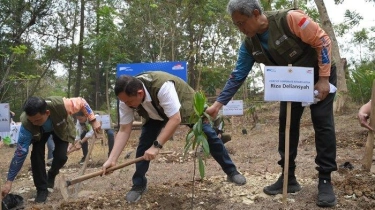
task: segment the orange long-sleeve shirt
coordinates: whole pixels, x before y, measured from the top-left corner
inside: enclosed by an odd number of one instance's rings
[[[299,37],[304,42],[310,45],[316,50],[318,56],[319,68],[319,76],[330,76],[331,62],[332,64],[331,57],[331,41],[329,37],[325,31],[315,22],[302,11],[300,10],[292,10],[288,12],[287,17],[288,24],[292,33]]]
[[[84,115],[88,117],[89,121],[91,121],[95,119],[95,115],[93,111],[90,107],[86,100],[80,97],[75,97],[77,98],[63,98],[65,108],[69,116],[80,111],[81,111],[85,114]]]

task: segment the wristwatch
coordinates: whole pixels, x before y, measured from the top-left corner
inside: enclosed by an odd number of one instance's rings
[[[153,145],[157,148],[162,149],[163,148],[163,144],[162,146],[156,139],[153,143]]]

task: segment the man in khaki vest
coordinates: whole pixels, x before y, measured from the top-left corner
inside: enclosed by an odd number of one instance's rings
[[[86,101],[82,98],[65,98],[58,96],[52,96],[45,99],[38,97],[32,97],[28,98],[24,105],[24,111],[20,117],[22,123],[15,153],[13,159],[11,160],[6,183],[3,185],[1,194],[4,198],[11,190],[13,181],[21,169],[24,162],[28,154],[30,145],[32,145],[31,158],[31,164],[33,180],[37,191],[35,199],[36,203],[43,203],[46,201],[48,194],[47,188],[53,188],[56,175],[68,160],[67,153],[68,144],[74,142],[75,136],[75,128],[73,119],[71,115],[81,110],[88,118],[95,131],[100,131],[100,124],[96,122],[95,115]],[[45,145],[51,134],[56,147],[53,152],[53,159],[51,167],[47,174],[45,166]]]
[[[142,131],[136,153],[136,157],[142,157],[146,160],[136,163],[136,170],[132,178],[133,186],[126,196],[127,202],[135,202],[139,200],[147,188],[147,179],[145,175],[149,167],[150,161],[154,159],[176,130],[180,124],[189,123],[188,119],[193,113],[193,99],[195,92],[190,86],[181,79],[165,72],[157,71],[143,73],[134,77],[125,75],[119,77],[116,82],[115,87],[115,93],[120,101],[119,109],[120,115],[120,129],[116,136],[114,147],[108,159],[103,165],[104,175],[107,168],[115,165],[129,138],[132,130],[132,124],[134,116],[134,109],[146,120],[142,127]],[[244,185],[246,182],[246,178],[238,172],[236,167],[232,161],[223,143],[208,121],[203,124],[203,130],[207,137],[211,155],[219,164],[227,175],[227,180],[238,185]]]
[[[246,79],[255,62],[270,66],[286,66],[290,64],[294,66],[310,67],[314,68],[314,89],[318,92],[317,97],[319,102],[310,106],[312,120],[315,133],[315,141],[317,153],[315,160],[318,177],[318,196],[316,204],[322,207],[334,207],[337,203],[331,180],[331,172],[337,170],[336,155],[336,140],[334,123],[333,106],[335,94],[330,92],[330,83],[335,86],[337,81],[336,68],[331,58],[331,41],[326,32],[306,14],[299,10],[287,10],[267,12],[263,12],[258,0],[229,0],[227,10],[232,19],[233,24],[246,36],[238,52],[238,57],[236,65],[222,91],[212,106],[205,111],[214,117],[223,105],[228,103]],[[290,145],[287,193],[299,192],[301,188],[296,178],[295,174],[297,150],[299,138],[300,120],[305,107],[299,102],[292,102],[290,138]],[[280,103],[279,126],[279,145],[278,150],[281,158],[278,162],[284,172],[285,152],[286,101]],[[284,175],[283,173],[276,182],[263,188],[263,192],[270,195],[282,194]]]

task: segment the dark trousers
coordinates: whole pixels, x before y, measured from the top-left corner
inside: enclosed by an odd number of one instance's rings
[[[214,129],[208,122],[203,125],[203,130],[207,137],[211,154],[215,160],[219,163],[225,173],[229,175],[234,172],[237,171],[236,167],[230,158],[228,153],[223,143],[217,135]],[[151,147],[162,129],[165,126],[166,122],[155,120],[150,119],[149,121],[142,126],[142,130],[137,149],[136,156],[137,157],[143,156],[145,151]],[[147,186],[146,172],[148,171],[150,162],[148,161],[142,161],[137,163],[136,164],[136,170],[134,174],[132,179],[133,185],[140,186]]]
[[[337,170],[336,157],[336,141],[333,111],[333,104],[335,96],[335,93],[330,93],[324,100],[310,106],[312,120],[315,133],[315,143],[317,155],[314,162],[319,166],[316,168],[319,172],[319,178],[330,178],[330,172]],[[291,121],[289,134],[290,134],[289,164],[289,171],[294,174],[294,171],[296,167],[295,161],[297,154],[300,130],[300,120],[304,110],[300,102],[291,102]],[[279,123],[280,121],[279,132],[279,145],[278,150],[281,158],[278,164],[283,167],[284,166],[285,150],[285,139],[286,117],[286,112],[287,102],[281,102],[280,106]],[[329,79],[330,83],[336,86],[336,67],[332,65],[331,71],[331,75]],[[315,81],[317,81],[317,77],[315,77]]]
[[[107,135],[108,141],[108,149],[109,147],[108,158],[113,148],[114,144],[114,131],[113,129],[112,129],[105,130],[105,131]],[[83,158],[85,159],[88,153],[88,141],[87,141],[83,143],[82,144],[82,148]],[[83,132],[80,137],[82,140],[85,137],[86,133],[87,132]]]
[[[105,131],[107,135],[108,141],[108,150],[109,148],[108,154],[108,158],[113,148],[114,144],[114,130],[112,129],[108,129],[106,130]]]
[[[84,158],[85,160],[88,153],[88,141],[86,141],[82,143],[81,148],[82,146],[83,160]],[[87,132],[83,132],[80,136],[81,140],[82,139],[85,137],[86,133]]]
[[[52,132],[53,133],[44,133],[41,138],[41,140],[33,143],[31,154],[31,164],[33,176],[34,184],[38,190],[47,190],[47,175],[45,165],[45,146],[48,139],[51,134],[53,135],[53,139],[55,146],[53,153],[53,158],[52,165],[48,172],[48,176],[56,176],[67,161],[68,159],[67,154],[68,142],[62,140],[56,135]]]
[[[224,172],[228,175],[231,175],[232,173],[237,171],[236,167],[230,157],[227,150],[224,145],[223,141],[218,137],[216,132],[214,128],[211,126],[209,122],[205,123],[203,123],[203,128],[202,126],[203,131],[206,135],[208,142],[211,156],[212,156],[221,167]]]

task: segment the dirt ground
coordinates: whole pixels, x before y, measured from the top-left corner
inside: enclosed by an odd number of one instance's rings
[[[226,181],[226,176],[217,163],[210,157],[206,162],[206,176],[202,181],[199,177],[199,171],[195,172],[195,182],[193,182],[194,170],[194,164],[193,151],[183,159],[183,150],[187,128],[181,125],[173,139],[166,144],[162,151],[152,163],[147,175],[148,181],[148,190],[141,200],[133,204],[125,203],[125,194],[131,187],[131,178],[135,168],[134,164],[118,170],[108,176],[92,178],[81,183],[69,187],[70,198],[64,201],[58,183],[63,173],[67,180],[72,180],[80,175],[82,166],[78,164],[82,155],[80,151],[71,154],[67,163],[56,179],[55,187],[45,204],[36,204],[33,200],[36,193],[33,183],[30,168],[30,159],[28,158],[13,185],[12,193],[20,195],[25,199],[23,209],[43,210],[56,209],[137,209],[164,209],[168,210],[183,209],[223,209],[320,209],[316,206],[317,188],[317,173],[314,160],[316,153],[314,143],[314,134],[310,117],[310,111],[306,108],[301,124],[301,131],[296,173],[298,180],[302,186],[302,190],[294,194],[288,194],[286,206],[282,202],[282,195],[274,196],[268,196],[262,192],[263,187],[274,182],[280,174],[281,170],[277,163],[279,156],[277,151],[278,125],[278,103],[266,103],[257,112],[260,121],[255,126],[250,117],[230,117],[230,123],[226,124],[226,132],[232,133],[232,140],[226,144],[228,150],[239,171],[247,178],[247,184],[243,186],[237,186]],[[375,209],[375,177],[374,170],[367,172],[361,170],[361,161],[363,157],[367,135],[367,131],[358,125],[356,115],[359,105],[352,104],[342,113],[335,116],[337,143],[337,163],[340,169],[332,174],[334,189],[337,195],[338,203],[333,209]],[[92,159],[88,164],[85,174],[99,171],[106,158],[107,148],[101,141],[97,139],[92,154]],[[137,141],[140,130],[134,130],[130,141],[118,161],[122,163],[134,158]],[[0,170],[2,180],[4,184],[8,167],[15,148],[1,147]],[[247,130],[246,136],[242,132],[243,128]]]

